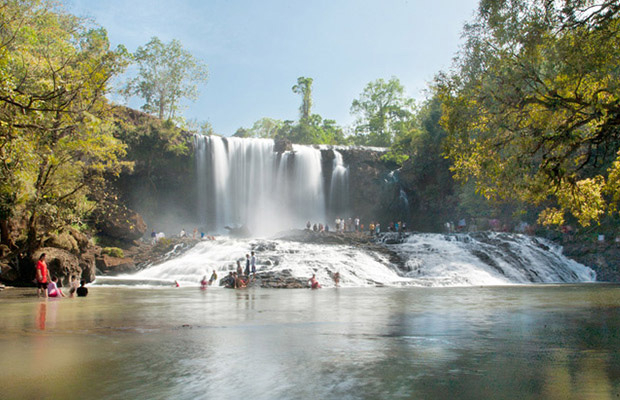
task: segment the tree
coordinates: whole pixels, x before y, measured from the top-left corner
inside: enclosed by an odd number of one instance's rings
[[[414,101],[405,96],[405,89],[397,78],[393,77],[387,82],[381,79],[369,83],[361,94],[359,98],[354,100],[351,107],[351,113],[358,116],[354,127],[355,131],[355,143],[363,145],[390,147],[395,136],[407,128],[408,123],[412,117],[414,108]]]
[[[123,47],[111,51],[106,32],[101,28],[88,26],[85,22],[44,1],[22,0],[4,3],[0,10],[3,23],[0,32],[0,143],[0,215],[3,228],[3,241],[13,239],[4,236],[8,218],[15,216],[25,221],[27,234],[26,247],[29,251],[39,243],[40,229],[55,230],[81,220],[95,205],[87,200],[89,191],[98,186],[105,174],[117,174],[123,166],[129,166],[118,159],[124,154],[124,145],[112,136],[109,105],[105,97],[111,77],[121,72],[126,64],[127,54]]]
[[[165,45],[158,37],[154,37],[144,46],[138,47],[133,56],[138,65],[138,75],[129,81],[124,90],[124,94],[129,97],[137,95],[144,99],[145,103],[141,108],[146,112],[157,116],[161,119],[173,119],[179,110],[179,104],[182,99],[194,100],[198,97],[197,84],[207,82],[207,66],[195,58],[192,54],[183,48],[179,40],[173,40]]]
[[[299,77],[297,80],[297,84],[292,87],[293,92],[302,96],[302,103],[300,107],[300,121],[306,120],[310,117],[311,113],[312,101],[312,88],[313,78]]]
[[[251,128],[247,129],[239,128],[233,136],[238,137],[267,138],[275,138],[278,132],[282,127],[284,125],[282,121],[266,117],[264,117],[259,120],[255,122]]]
[[[517,198],[535,205],[551,205],[541,213],[540,222],[562,224],[567,214],[572,214],[584,227],[604,214],[616,211],[620,195],[620,73],[616,65],[620,55],[620,5],[614,1],[592,0],[566,0],[559,5],[555,2],[542,0],[528,1],[487,0],[482,2],[476,19],[465,28],[466,45],[457,60],[454,73],[438,75],[436,88],[442,97],[444,112],[442,123],[448,132],[448,155],[453,159],[456,176],[464,180],[474,178],[479,191],[488,198]]]
[[[300,120],[296,123],[290,120],[284,121],[264,117],[255,122],[251,128],[239,128],[233,136],[238,137],[271,138],[276,139],[285,139],[298,144],[345,144],[346,140],[342,128],[336,125],[335,120],[323,119],[319,114],[311,114],[311,107],[312,103],[311,92],[311,86],[313,81],[311,78],[299,77],[297,81],[297,85],[293,86],[293,91],[302,95],[302,104],[300,108]]]

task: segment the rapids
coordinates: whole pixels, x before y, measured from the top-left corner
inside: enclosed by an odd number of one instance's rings
[[[244,267],[245,254],[256,251],[258,274],[288,270],[292,276],[304,280],[315,274],[323,287],[333,287],[333,273],[340,272],[340,287],[386,286],[414,286],[437,287],[509,285],[513,284],[593,282],[596,275],[591,269],[561,255],[561,248],[539,238],[516,234],[484,232],[468,234],[418,234],[404,235],[399,239],[396,234],[383,234],[382,240],[399,244],[385,244],[386,252],[362,245],[340,245],[307,243],[278,239],[241,239],[221,237],[214,241],[203,241],[180,256],[147,268],[135,274],[112,277],[98,277],[97,284],[117,284],[168,285],[176,280],[183,286],[197,286],[203,275],[209,277],[214,269],[221,279],[236,266],[236,260],[241,260]],[[393,255],[397,255],[401,262],[395,261]]]

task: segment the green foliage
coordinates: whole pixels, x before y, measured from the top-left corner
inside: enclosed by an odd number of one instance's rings
[[[252,127],[248,129],[242,128],[238,129],[233,136],[237,137],[248,138],[267,138],[274,139],[281,128],[282,129],[284,122],[280,120],[264,117],[254,123]]]
[[[559,7],[555,1],[482,1],[477,17],[465,30],[466,44],[458,59],[454,73],[438,75],[436,88],[443,101],[444,113],[442,124],[449,133],[447,150],[454,163],[455,176],[463,180],[474,178],[479,192],[489,199],[517,199],[533,204],[553,204],[540,215],[540,222],[552,224],[563,223],[568,212],[585,226],[618,208],[618,168],[620,140],[620,73],[617,66],[620,55],[620,5],[616,2],[585,0],[566,0]]]
[[[270,138],[275,139],[285,139],[298,144],[346,144],[347,142],[342,128],[338,126],[334,120],[324,119],[319,114],[311,114],[311,109],[312,103],[311,92],[312,78],[299,77],[297,85],[292,88],[294,92],[302,95],[302,103],[300,107],[300,119],[298,122],[290,121],[282,121],[269,118],[263,118],[254,123],[252,127],[248,129],[244,128],[239,128],[233,136],[237,137]]]
[[[354,140],[355,144],[374,146],[389,147],[394,140],[409,135],[414,114],[414,101],[405,96],[405,89],[396,77],[392,77],[388,82],[382,79],[371,82],[365,87],[359,98],[354,100],[351,107],[351,114],[356,115],[357,119],[354,128],[355,133]]]
[[[124,251],[121,249],[117,247],[106,247],[102,249],[102,253],[105,254],[118,258],[124,258]]]
[[[115,135],[127,145],[127,158],[135,163],[134,174],[147,180],[141,183],[148,185],[155,194],[160,189],[161,183],[167,179],[163,174],[180,166],[184,168],[192,148],[193,134],[177,127],[173,121],[169,120],[164,121],[143,113],[123,107],[116,107],[115,112],[115,118],[116,122]],[[202,128],[209,129],[209,125],[202,124]]]
[[[123,46],[111,51],[105,29],[91,26],[45,1],[22,0],[7,2],[0,8],[2,23],[0,31],[0,168],[0,207],[5,217],[9,214],[17,214],[27,221],[28,241],[31,246],[40,238],[37,225],[53,230],[80,221],[94,206],[86,197],[90,189],[100,183],[104,173],[118,174],[124,165],[119,159],[124,153],[124,145],[111,135],[110,112],[105,96],[111,77],[121,72],[127,64],[127,53]]]
[[[174,119],[179,109],[181,99],[196,100],[198,93],[196,84],[206,82],[208,74],[206,65],[193,57],[191,53],[184,49],[178,40],[173,40],[165,45],[158,37],[154,37],[144,46],[139,47],[133,55],[139,69],[138,76],[130,80],[124,90],[126,96],[138,95],[146,101],[142,108],[146,112],[157,116],[161,119]]]
[[[332,120],[323,120],[321,116],[314,114],[308,118],[297,123],[290,121],[285,121],[282,126],[278,131],[275,138],[282,138],[287,139],[294,143],[303,144],[329,144],[333,145],[346,143],[342,129]]]
[[[313,78],[299,77],[297,80],[297,84],[292,87],[292,92],[302,95],[302,103],[300,107],[300,121],[308,120],[311,116],[312,98],[312,88]]]

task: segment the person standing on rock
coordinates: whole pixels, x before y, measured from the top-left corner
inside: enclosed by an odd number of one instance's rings
[[[217,276],[218,277],[216,272],[215,269],[214,269],[212,274],[209,280],[208,284],[211,285],[217,280]],[[205,278],[206,280],[206,275]]]
[[[245,271],[244,271],[246,276],[249,276],[250,274],[250,267],[251,263],[250,256],[249,254],[246,254],[246,264]]]
[[[36,266],[36,275],[37,291],[37,295],[40,296],[43,294],[43,297],[47,298],[48,296],[47,288],[50,280],[50,276],[45,259],[47,254],[43,253],[40,256]]]
[[[256,260],[255,253],[253,250],[251,253],[251,271],[252,275],[255,275],[256,271]]]
[[[356,217],[354,221],[355,227],[355,231],[358,232],[360,231],[360,221],[359,217]]]

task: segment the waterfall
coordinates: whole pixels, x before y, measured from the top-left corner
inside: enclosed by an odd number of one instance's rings
[[[253,235],[269,234],[281,230],[305,226],[306,221],[326,223],[329,207],[343,207],[344,200],[348,195],[347,170],[339,153],[339,161],[332,173],[337,179],[330,184],[338,189],[329,193],[337,193],[338,199],[327,199],[327,194],[321,149],[309,146],[293,145],[292,151],[279,153],[274,150],[274,141],[269,139],[229,138],[195,135],[195,144],[198,193],[198,216],[200,223],[210,231],[223,233],[226,226],[233,227],[246,226]]]
[[[330,221],[334,220],[337,216],[341,218],[348,214],[349,208],[348,199],[349,201],[349,181],[348,176],[349,172],[348,168],[344,165],[342,154],[338,151],[334,150],[334,158],[332,164],[332,168],[331,181],[329,195],[329,205],[330,215],[328,216]]]
[[[502,284],[588,282],[595,280],[595,273],[589,268],[563,256],[561,247],[543,239],[519,234],[488,232],[465,234],[417,234],[409,236],[400,244],[391,246],[405,261],[406,276],[421,281],[431,281],[434,286],[475,285],[498,285]],[[398,234],[386,234],[394,237]]]

